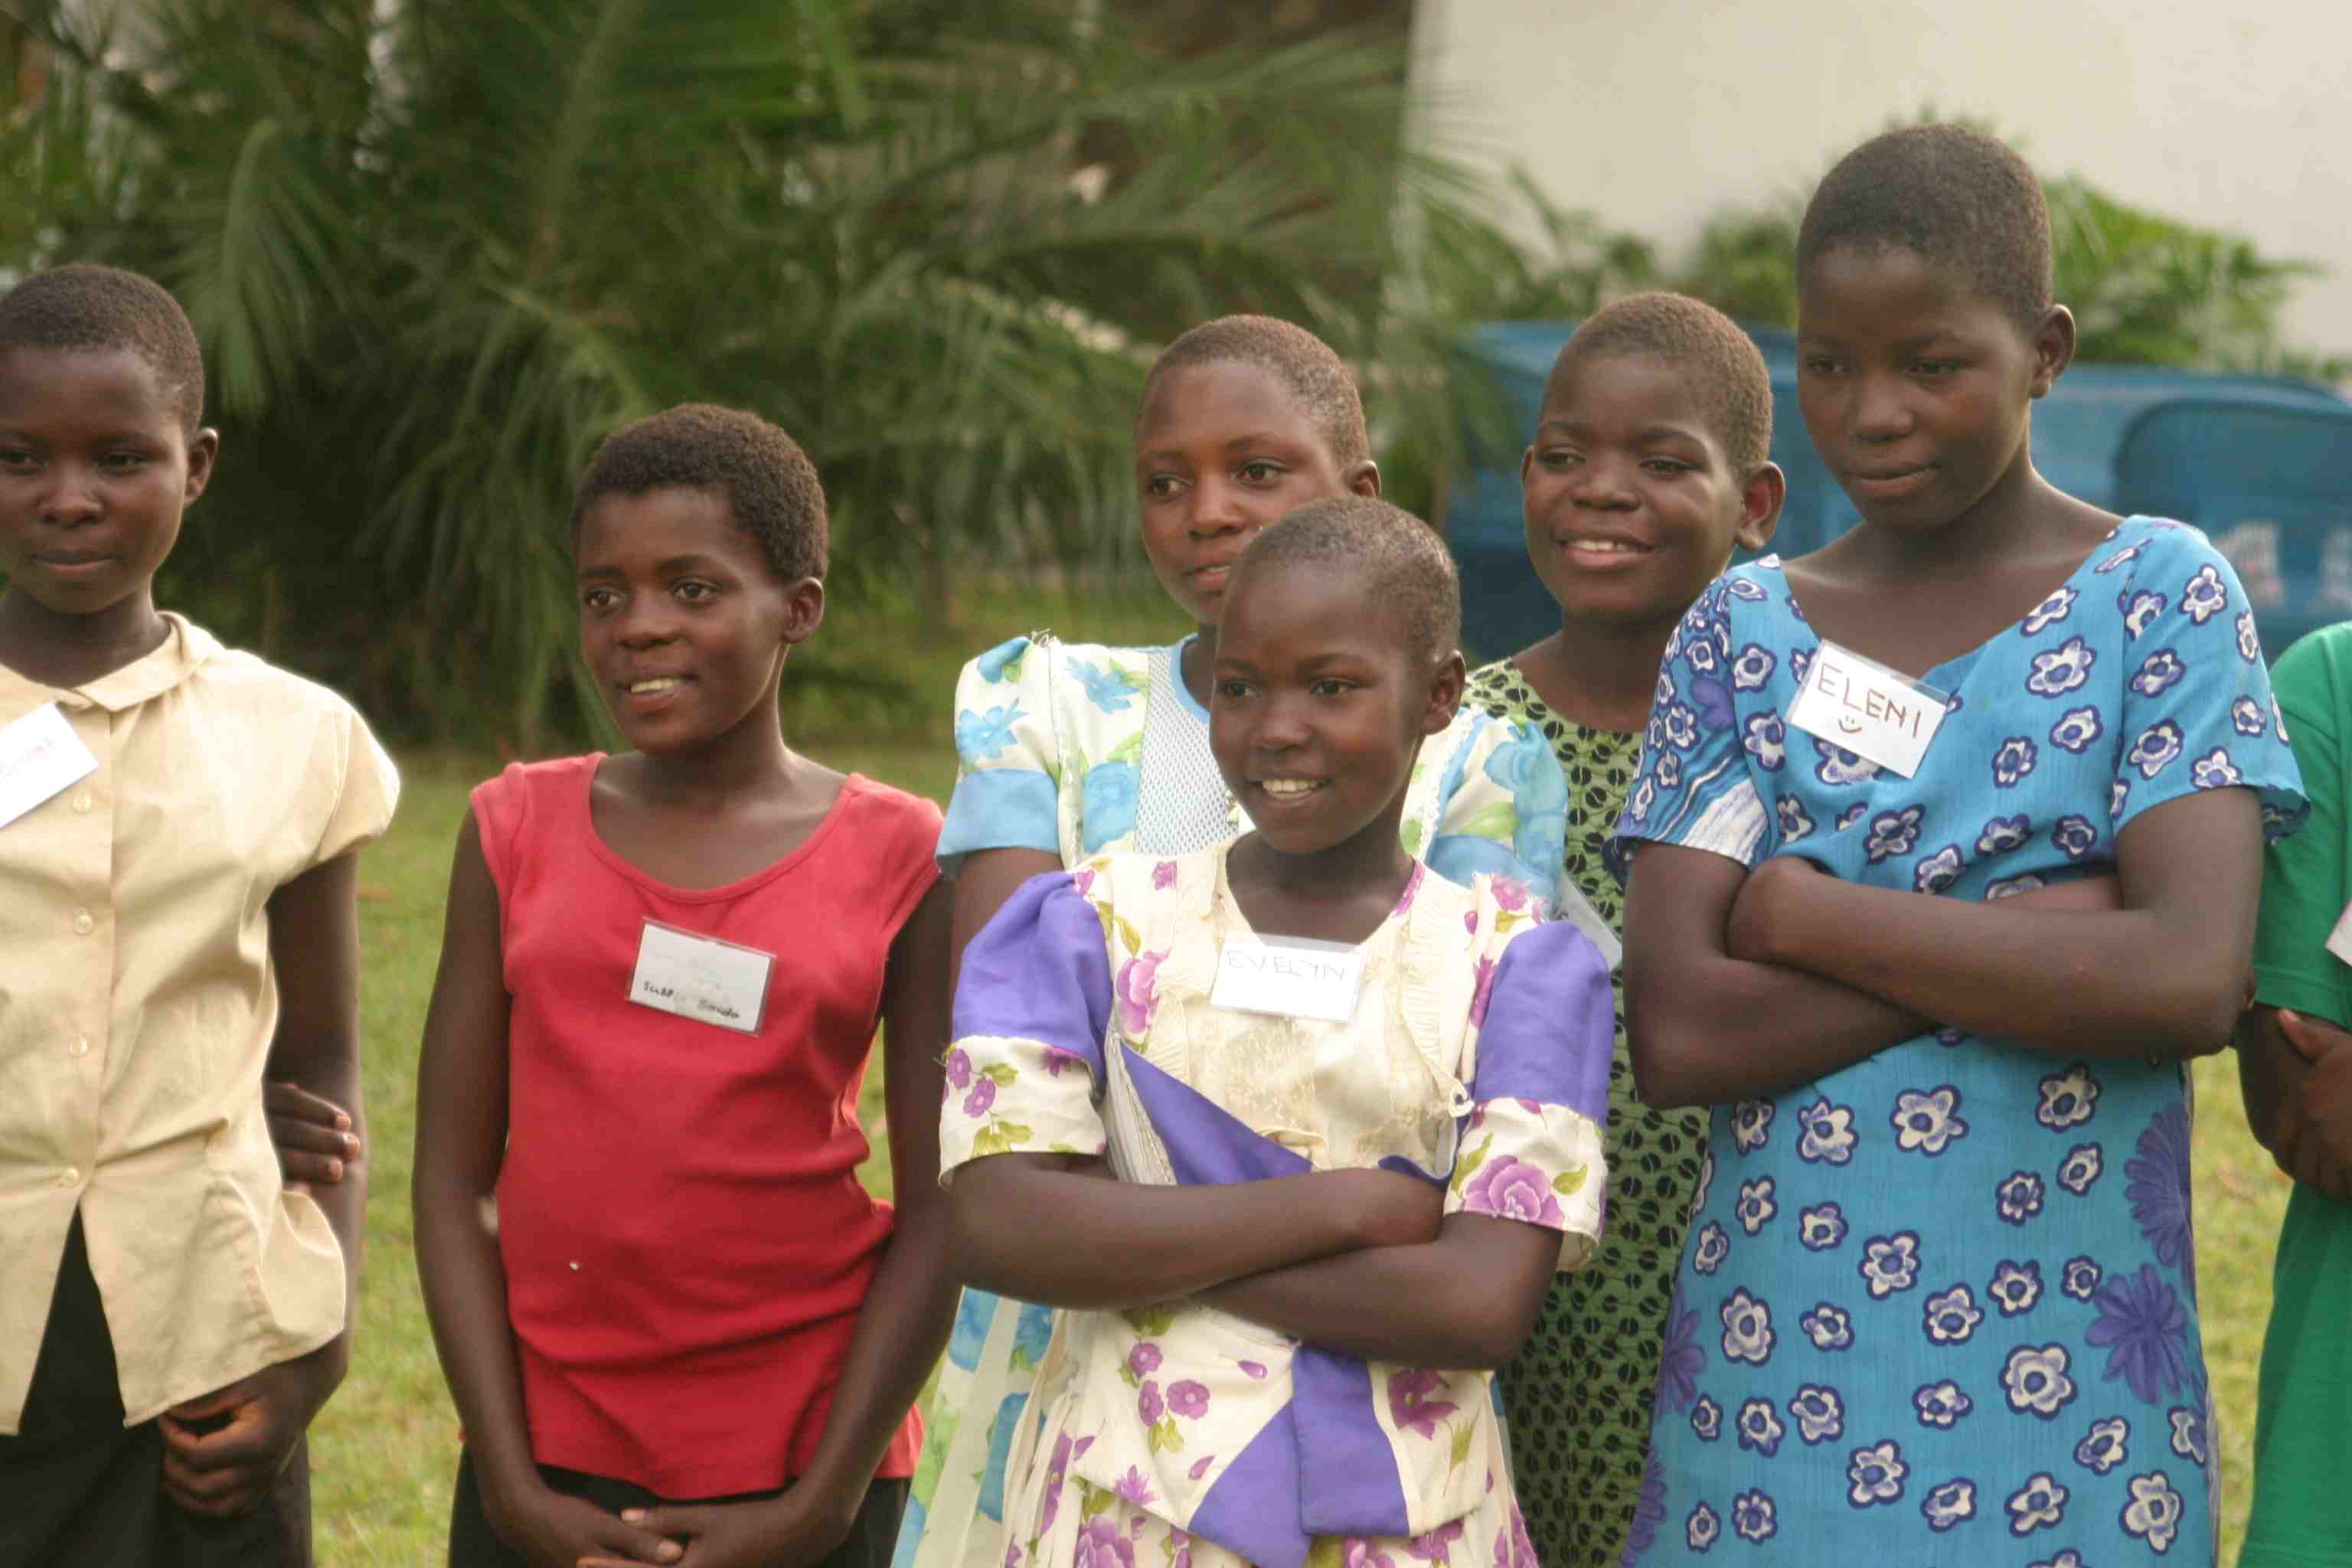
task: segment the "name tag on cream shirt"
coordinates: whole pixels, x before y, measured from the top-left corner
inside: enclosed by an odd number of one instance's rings
[[[76,733],[56,703],[50,702],[0,729],[0,827],[4,827],[98,769],[98,760]]]
[[[1914,776],[1948,710],[1946,693],[1828,641],[1820,643],[1798,695],[1785,715],[1788,724],[1906,778]]]
[[[640,947],[627,997],[633,1003],[740,1033],[754,1034],[759,1031],[773,955],[709,938],[647,920],[644,922]]]
[[[1344,1024],[1354,1015],[1364,975],[1366,957],[1360,948],[1299,938],[1264,939],[1233,935],[1223,942],[1210,997],[1212,1006],[1236,1011]]]

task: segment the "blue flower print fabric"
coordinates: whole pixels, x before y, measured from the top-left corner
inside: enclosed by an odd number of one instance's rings
[[[2189,1222],[2189,1128],[2181,1070],[2137,1059],[2073,1060],[1943,1029],[1775,1098],[1716,1108],[1672,1315],[1631,1563],[1838,1561],[2044,1567],[2213,1561],[2212,1455]],[[1706,847],[1753,866],[1774,854],[1801,853],[1847,880],[1958,898],[1993,899],[2113,865],[2117,834],[2137,813],[2200,789],[2246,786],[2261,795],[2267,833],[2292,831],[2304,805],[2244,597],[2230,567],[2193,529],[2134,518],[2018,625],[1926,676],[1953,704],[1915,777],[1906,779],[1789,726],[1784,718],[1817,643],[1774,560],[1738,568],[1708,589],[1670,642],[1620,837]]]

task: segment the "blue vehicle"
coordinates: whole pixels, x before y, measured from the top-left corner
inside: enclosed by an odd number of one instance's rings
[[[2284,378],[2077,363],[2033,412],[2035,464],[2058,488],[2115,512],[2168,516],[2200,526],[2234,563],[2252,599],[2265,647],[2274,655],[2307,631],[2352,616],[2352,405],[2328,389]],[[1516,448],[1508,464],[1472,470],[1455,488],[1445,515],[1447,535],[1463,572],[1465,622],[1478,658],[1512,653],[1558,627],[1558,609],[1527,565]],[[1775,432],[1770,454],[1787,473],[1789,495],[1772,550],[1790,556],[1816,549],[1854,523],[1854,511],[1811,449],[1796,401],[1794,335],[1778,328],[1749,327],[1773,376]],[[1501,389],[1522,440],[1534,432],[1548,372],[1574,322],[1496,322],[1473,330],[1470,360]]]

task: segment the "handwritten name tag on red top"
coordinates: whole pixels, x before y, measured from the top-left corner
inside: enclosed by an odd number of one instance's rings
[[[71,728],[55,702],[46,704],[0,730],[0,826],[6,826],[98,769],[98,760]]]
[[[1948,711],[1947,693],[1825,640],[1816,651],[1797,698],[1786,714],[1788,724],[1906,778],[1913,776]]]
[[[1235,935],[1223,942],[1210,999],[1213,1007],[1335,1023],[1346,1023],[1353,1015],[1363,979],[1366,957],[1360,949],[1307,939],[1263,939]]]
[[[627,998],[634,1003],[737,1032],[757,1034],[761,1019],[773,955],[646,920],[643,923],[640,948]]]

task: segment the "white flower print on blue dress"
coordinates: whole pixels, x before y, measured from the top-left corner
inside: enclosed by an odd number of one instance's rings
[[[1802,1542],[1805,1560],[1937,1564],[2211,1563],[2214,1518],[2189,1203],[2189,1124],[2180,1069],[2134,1059],[2071,1060],[1942,1029],[1812,1083],[1713,1112],[1706,1182],[1678,1281],[1677,1339],[1659,1385],[1651,1467],[1627,1562],[1643,1568]],[[1771,558],[1727,573],[1693,607],[1667,648],[1643,765],[1619,830],[1623,849],[1647,839],[1709,849],[1755,866],[1772,854],[1801,853],[1850,881],[1958,898],[1990,899],[2113,868],[2117,834],[2141,811],[2202,788],[2255,789],[2270,835],[2292,830],[2304,805],[2240,586],[2228,565],[2193,529],[2134,518],[2017,625],[1926,677],[1959,699],[1910,780],[1788,727],[1784,716],[1817,643]]]

